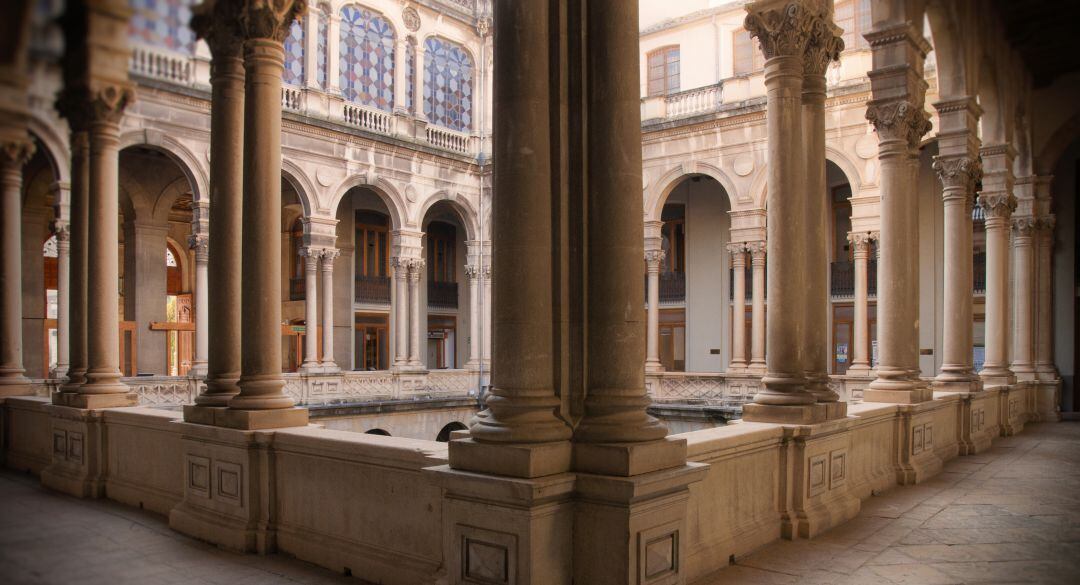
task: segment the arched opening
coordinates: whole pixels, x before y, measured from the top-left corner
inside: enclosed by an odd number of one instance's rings
[[[194,309],[192,295],[186,291],[183,278],[182,261],[185,257],[171,241],[167,243],[165,260],[166,268],[166,322],[177,326],[166,330],[167,375],[176,376],[185,376],[191,368],[193,352],[193,330],[181,330],[182,323],[192,327],[194,320]]]
[[[392,435],[389,432],[383,429],[379,428],[375,428],[364,432],[367,434],[381,436],[386,436],[388,437]]]
[[[466,425],[458,421],[454,421],[447,424],[441,429],[436,438],[436,442],[449,442],[451,435],[453,431],[465,430],[469,429]]]
[[[1053,295],[1052,308],[1053,337],[1052,341],[1054,362],[1062,379],[1061,408],[1063,412],[1075,412],[1080,410],[1080,392],[1077,388],[1076,377],[1076,367],[1080,360],[1080,338],[1076,335],[1080,327],[1080,308],[1076,292],[1080,286],[1080,254],[1076,232],[1077,218],[1077,202],[1080,198],[1080,138],[1076,138],[1063,152],[1053,168],[1053,177],[1051,187],[1053,213],[1056,219],[1054,231],[1052,265],[1050,269]],[[1052,165],[1055,161],[1041,161],[1047,165]]]
[[[44,144],[35,136],[36,151],[23,168],[21,223],[22,237],[22,284],[23,366],[29,378],[48,378],[57,364],[57,248],[54,229],[60,191],[54,165]]]
[[[840,375],[847,373],[854,357],[855,337],[855,264],[854,247],[849,241],[849,235],[853,230],[851,198],[853,194],[851,182],[839,166],[831,160],[826,160],[826,193],[829,209],[829,241],[828,245],[830,294],[830,330],[831,348],[830,373]],[[876,316],[877,270],[876,253],[872,248],[866,263],[868,289],[867,312],[868,345],[871,367],[876,366]]]
[[[283,287],[282,294],[282,369],[286,372],[296,372],[306,359],[307,344],[305,343],[307,335],[315,334],[321,344],[321,334],[318,322],[310,324],[306,322],[306,259],[303,253],[305,246],[304,211],[299,190],[284,172],[281,182],[281,222],[282,235],[281,242]]]
[[[439,201],[430,207],[424,217],[424,252],[426,267],[422,289],[427,313],[426,322],[426,347],[423,352],[427,369],[454,369],[462,367],[468,356],[468,319],[473,318],[466,309],[469,305],[465,300],[468,291],[465,285],[464,268],[466,263],[465,228],[460,211],[449,201]]]
[[[732,307],[737,305],[716,301],[731,298],[730,256],[723,251],[730,239],[729,195],[717,180],[705,175],[695,174],[686,176],[671,190],[661,210],[662,229],[661,244],[665,257],[660,269],[659,345],[660,361],[667,371],[720,372],[726,369],[730,361]],[[742,312],[746,330],[750,327],[750,308],[746,306]]]

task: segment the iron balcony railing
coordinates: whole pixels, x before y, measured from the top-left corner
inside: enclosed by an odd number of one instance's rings
[[[289,278],[289,300],[294,301],[305,300],[306,296],[305,277]]]
[[[377,304],[384,305],[390,303],[390,278],[386,276],[379,276],[357,275],[355,278],[355,302],[367,304]]]
[[[980,252],[973,255],[973,292],[976,294],[985,294],[986,288],[986,252]]]
[[[831,291],[831,297],[849,298],[854,296],[855,276],[854,261],[843,260],[830,263]],[[871,260],[867,262],[867,280],[868,296],[873,297],[877,295],[877,266],[876,261]]]
[[[454,282],[446,282],[428,281],[428,306],[433,308],[452,309],[458,308],[458,283]]]

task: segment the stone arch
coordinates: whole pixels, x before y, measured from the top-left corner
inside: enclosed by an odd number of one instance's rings
[[[166,247],[171,247],[178,253],[174,254],[181,276],[181,281],[183,288],[191,292],[191,284],[193,281],[192,267],[188,257],[188,247],[170,236],[166,236]]]
[[[134,146],[143,146],[163,153],[173,160],[187,178],[192,190],[194,204],[206,200],[209,194],[207,172],[198,158],[185,146],[169,135],[159,130],[153,129],[145,129],[126,133],[121,136],[119,150]]]
[[[983,58],[980,68],[978,91],[979,103],[984,113],[980,118],[981,142],[985,145],[1005,144],[1008,140],[1007,124],[1001,86],[992,63],[988,55]]]
[[[863,186],[862,178],[854,164],[852,164],[848,156],[841,151],[826,144],[826,160],[835,164],[844,174],[852,188],[853,193],[859,192]]]
[[[289,159],[283,157],[281,166],[282,170],[282,177],[287,180],[296,192],[302,208],[305,217],[312,217],[317,206],[312,204],[317,201],[316,191],[314,185],[301,168]]]
[[[380,436],[384,436],[388,437],[393,436],[389,432],[383,429],[379,428],[374,428],[369,430],[364,433],[365,434]]]
[[[457,215],[466,232],[466,239],[471,240],[479,239],[478,235],[479,231],[477,224],[477,213],[468,198],[456,192],[450,192],[446,190],[439,190],[425,199],[422,205],[418,207],[417,215],[414,219],[417,226],[422,228],[424,219],[431,208],[441,201],[446,201]]]
[[[1044,145],[1039,153],[1034,164],[1038,175],[1051,175],[1064,153],[1080,136],[1080,113],[1076,113],[1069,119],[1058,127]]]
[[[665,173],[655,183],[656,187],[645,203],[645,220],[650,221],[659,221],[663,208],[672,191],[685,179],[694,175],[701,175],[709,177],[717,181],[725,192],[729,209],[734,209],[734,203],[737,199],[734,184],[721,169],[711,164],[692,161],[688,163],[682,163]]]
[[[958,12],[964,9],[959,3],[934,0],[926,4],[926,15],[930,25],[930,32],[933,39],[933,49],[936,55],[939,94],[943,97],[957,97],[974,95],[975,81],[971,78],[974,73],[968,66],[968,55],[973,44],[970,35],[961,34],[959,24],[963,15]]]
[[[60,130],[52,123],[34,114],[29,117],[28,122],[29,131],[43,147],[44,153],[52,166],[54,175],[60,183],[70,184],[70,149]],[[71,202],[64,200],[63,205]]]
[[[369,180],[368,174],[357,174],[345,178],[332,188],[333,198],[330,203],[329,208],[331,212],[336,214],[337,210],[347,193],[355,187],[365,187],[371,189],[382,201],[389,213],[392,229],[399,230],[407,225],[407,215],[408,205],[398,190],[386,179],[379,177]]]
[[[750,191],[751,197],[755,205],[762,209],[767,209],[767,185],[768,169],[764,165],[755,175],[751,183]]]
[[[443,426],[443,427],[438,434],[435,440],[438,442],[449,442],[451,432],[459,430],[467,430],[468,428],[465,424],[459,421],[453,421]]]
[[[178,178],[163,189],[153,204],[152,216],[155,221],[163,222],[167,222],[169,213],[176,202],[180,197],[190,190],[190,186],[185,178]],[[194,202],[194,193],[193,195],[193,204]]]

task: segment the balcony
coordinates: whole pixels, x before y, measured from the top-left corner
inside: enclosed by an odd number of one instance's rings
[[[681,118],[718,111],[723,101],[723,83],[718,83],[713,85],[682,91],[662,96],[647,97],[641,100],[641,120],[652,120]]]
[[[298,301],[306,299],[305,277],[289,278],[289,301]]]
[[[661,303],[677,303],[685,301],[686,293],[686,284],[685,273],[679,272],[662,272],[659,276],[659,294]]]
[[[746,266],[744,274],[745,300],[752,300],[753,290],[753,270],[752,266]],[[734,268],[729,268],[729,300],[734,300]]]
[[[986,289],[986,252],[974,253],[973,260],[973,292],[977,295],[985,295]]]
[[[428,280],[428,305],[430,308],[447,309],[458,309],[458,283],[454,282],[438,282]]]
[[[855,283],[854,262],[845,260],[830,263],[831,289],[831,297],[836,298],[853,298],[855,291]],[[867,264],[867,281],[868,297],[875,297],[877,293],[877,265],[875,260],[869,260]]]
[[[390,277],[384,276],[377,276],[357,275],[355,278],[355,302],[365,304],[386,305],[390,305]]]

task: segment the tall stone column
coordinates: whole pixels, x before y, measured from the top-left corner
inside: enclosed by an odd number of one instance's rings
[[[733,270],[733,289],[731,331],[731,359],[729,363],[728,371],[744,371],[748,365],[746,357],[745,336],[745,282],[746,246],[743,242],[727,245],[727,250],[731,256],[731,263]]]
[[[318,343],[318,303],[317,299],[318,279],[318,269],[320,252],[308,247],[300,249],[300,255],[304,257],[305,265],[305,354],[301,369],[305,371],[311,371],[319,368]]]
[[[850,232],[847,238],[853,249],[854,263],[854,314],[852,338],[852,362],[847,371],[847,375],[858,376],[870,376],[869,351],[868,296],[868,262],[872,240],[870,234],[859,232]]]
[[[326,88],[328,92],[334,95],[340,95],[341,91],[340,84],[340,26],[341,20],[340,11],[331,10],[328,21],[327,56],[327,81]]]
[[[647,250],[645,254],[647,281],[647,337],[646,372],[661,372],[665,369],[660,361],[659,350],[659,305],[660,301],[659,288],[659,278],[660,268],[666,255],[663,250]]]
[[[240,20],[244,35],[245,90],[242,253],[241,268],[241,375],[238,384],[241,392],[229,401],[230,412],[224,420],[225,426],[244,428],[305,425],[308,419],[306,409],[293,409],[294,400],[283,392],[281,317],[281,256],[279,246],[266,244],[278,241],[281,222],[281,90],[284,61],[283,41],[292,22],[305,5],[304,1],[281,0],[277,2],[256,1],[244,4]]]
[[[423,43],[417,43],[414,52],[415,67],[413,99],[413,114],[416,119],[421,120],[427,120],[424,110],[424,92],[423,94],[426,51]]]
[[[63,394],[74,394],[85,381],[87,362],[87,272],[89,216],[89,147],[86,112],[72,94],[65,92],[57,103],[57,107],[68,121],[71,128],[70,140],[71,160],[70,223],[70,261],[68,281],[69,285],[68,299],[69,317],[68,355],[69,365],[66,383],[60,388]],[[56,401],[63,403],[59,396]]]
[[[54,231],[57,242],[58,261],[57,306],[57,365],[50,377],[59,378],[66,378],[70,365],[70,266],[71,262],[70,239],[70,223],[57,221],[54,225]]]
[[[493,274],[490,258],[481,268],[481,297],[483,301],[483,308],[484,318],[481,327],[481,357],[482,363],[490,372],[491,366],[494,311],[494,306],[492,302]]]
[[[1040,381],[1056,381],[1060,378],[1054,362],[1053,351],[1053,288],[1052,270],[1055,218],[1054,214],[1041,216],[1038,223],[1036,268],[1037,272],[1036,341],[1035,357],[1037,374]],[[1040,177],[1036,180],[1045,180],[1047,177]]]
[[[212,54],[210,82],[211,86],[210,185],[209,232],[215,235],[208,259],[208,344],[206,390],[195,399],[196,407],[224,407],[239,391],[241,339],[241,286],[244,115],[245,72],[242,57],[242,43],[237,2],[202,3],[193,8],[192,27],[200,38],[206,39]],[[193,421],[192,415],[197,409],[185,408],[185,420]]]
[[[829,331],[830,296],[829,292],[828,235],[830,204],[827,193],[825,145],[825,125],[826,71],[830,63],[837,60],[844,47],[840,29],[831,20],[831,13],[825,12],[813,21],[804,58],[804,74],[802,88],[802,137],[805,150],[806,176],[805,214],[806,219],[805,242],[806,265],[803,298],[805,304],[804,353],[803,365],[808,389],[819,402],[828,405],[827,418],[839,418],[846,415],[846,403],[840,403],[838,393],[829,387],[829,367],[831,360],[831,338]]]
[[[870,74],[874,99],[868,103],[866,117],[875,126],[879,141],[881,220],[878,272],[878,338],[879,360],[875,379],[864,392],[865,402],[914,403],[932,399],[932,390],[919,378],[918,324],[919,320],[918,227],[918,149],[921,138],[932,128],[928,115],[923,108],[926,85],[921,72],[929,44],[908,22],[882,26],[867,36],[873,50],[875,68]]]
[[[407,102],[407,67],[405,67],[407,49],[411,37],[401,36],[395,44],[395,64],[396,64],[394,76],[394,97],[393,110],[395,114],[404,115],[408,113]],[[419,95],[414,93],[414,100]]]
[[[0,396],[29,395],[31,391],[29,379],[24,375],[22,339],[22,229],[22,168],[34,151],[34,145],[24,131],[21,136],[0,142]]]
[[[1016,209],[1017,201],[1012,192],[1013,180],[1011,171],[1012,163],[1012,148],[1004,145],[994,145],[981,148],[984,170],[983,189],[978,198],[978,204],[984,209],[987,253],[986,265],[985,322],[985,357],[983,367],[979,374],[987,387],[1012,384],[1016,379],[1009,367],[1007,352],[1007,328],[1010,320],[1009,305],[1009,250],[1012,212]]]
[[[408,260],[399,256],[391,259],[394,272],[395,295],[393,301],[393,307],[395,331],[395,346],[394,366],[398,369],[408,366],[408,353],[409,349],[408,338],[409,333],[408,322]]]
[[[1012,336],[1013,346],[1011,370],[1016,374],[1018,380],[1035,380],[1034,343],[1035,258],[1033,240],[1038,221],[1032,216],[1015,217],[1012,222],[1013,232],[1013,246],[1015,266],[1013,278],[1015,285],[1015,310],[1014,331]]]
[[[638,70],[639,42],[636,6],[626,6],[622,0],[590,0],[586,7],[585,32],[589,49],[585,65],[588,75],[584,98],[587,109],[587,239],[588,257],[586,314],[587,318],[586,353],[588,357],[584,414],[573,435],[576,443],[637,443],[662,439],[667,435],[667,428],[645,411],[652,400],[646,394],[643,357],[646,351],[641,310],[644,301],[640,278],[644,245],[640,193],[642,182],[642,151],[640,147],[640,89],[637,77],[629,74]],[[592,468],[578,448],[577,467],[585,471]]]
[[[963,391],[973,390],[971,383],[974,377],[971,364],[973,351],[971,330],[973,326],[972,291],[973,268],[972,225],[971,214],[975,183],[981,179],[981,165],[979,160],[963,156],[938,156],[932,165],[943,185],[944,215],[944,273],[946,282],[944,288],[944,316],[942,362],[939,375],[935,378],[934,388]]]
[[[323,346],[321,366],[325,370],[333,371],[339,369],[334,359],[334,345],[333,341],[334,329],[334,297],[333,276],[334,262],[341,252],[336,249],[324,249],[322,253],[321,263],[323,283],[322,313],[323,317],[322,329],[323,335]]]
[[[409,332],[409,350],[408,365],[413,368],[423,368],[423,362],[421,354],[422,345],[421,340],[426,337],[426,326],[421,321],[420,315],[421,311],[421,276],[426,266],[426,260],[419,258],[411,258],[408,266]]]
[[[480,310],[480,290],[479,281],[480,273],[479,266],[475,264],[467,264],[464,268],[468,286],[469,304],[469,323],[470,327],[469,344],[469,358],[466,364],[466,370],[477,370],[480,366],[480,323],[481,319]]]
[[[209,348],[209,284],[208,273],[209,251],[209,235],[205,233],[200,233],[189,236],[189,245],[195,254],[195,330],[194,351],[191,374],[201,377],[206,374]]]
[[[751,361],[747,370],[756,373],[764,373],[766,369],[766,345],[765,341],[766,307],[766,253],[767,247],[765,241],[757,241],[746,244],[750,254],[752,269],[752,297],[751,304],[752,320],[751,343]]]
[[[809,258],[805,248],[807,227],[805,182],[806,154],[802,137],[801,101],[804,59],[810,32],[816,17],[805,4],[763,0],[747,6],[746,29],[758,39],[765,58],[765,84],[767,92],[768,184],[767,227],[769,316],[766,332],[766,373],[762,380],[764,388],[755,395],[753,404],[744,405],[744,419],[752,421],[813,423],[825,420],[825,407],[813,408],[817,398],[808,389],[804,370],[806,327],[804,294]]]

